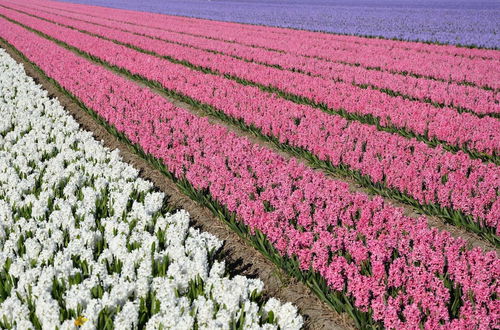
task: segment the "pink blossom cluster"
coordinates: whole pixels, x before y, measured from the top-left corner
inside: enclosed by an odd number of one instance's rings
[[[455,154],[445,151],[440,147],[432,148],[423,143],[394,134],[378,131],[375,126],[363,124],[356,121],[348,121],[339,116],[334,116],[304,105],[299,105],[262,92],[258,88],[242,85],[222,77],[204,74],[153,56],[140,53],[125,47],[21,14],[12,13],[0,7],[0,12],[53,36],[108,62],[151,80],[160,82],[164,87],[183,94],[210,105],[232,117],[241,119],[247,124],[259,128],[264,134],[278,138],[280,142],[303,148],[334,165],[345,165],[366,175],[374,182],[380,182],[407,194],[424,204],[434,204],[458,210],[473,217],[480,223],[498,229],[500,225],[500,199],[497,193],[500,182],[500,166],[472,159],[462,152]]]
[[[258,77],[260,82],[266,84],[271,83],[261,78],[267,76],[265,72],[259,71],[257,64],[245,64],[226,57],[235,56],[244,60],[273,65],[289,70],[319,77],[361,85],[370,85],[382,89],[388,89],[421,100],[428,100],[449,106],[462,107],[480,114],[500,114],[500,95],[496,92],[471,86],[395,74],[386,71],[368,70],[362,66],[357,67],[335,62],[327,62],[314,58],[307,59],[302,56],[286,53],[274,52],[264,48],[258,48],[245,45],[206,38],[172,30],[170,26],[166,26],[162,29],[131,24],[93,16],[94,9],[90,7],[83,7],[80,13],[64,12],[37,7],[37,15],[69,25],[97,33],[107,35],[110,29],[97,29],[87,24],[78,24],[80,20],[94,23],[111,28],[160,39],[173,43],[177,43],[194,48],[181,47],[177,45],[166,44],[162,46],[157,42],[152,43],[148,49],[161,54],[167,54],[171,56],[188,55],[185,60],[191,61],[195,59],[195,63],[203,66],[213,63],[217,65],[213,68],[225,73],[241,74],[242,70],[253,73],[252,78]],[[332,95],[331,88],[324,84],[313,95]],[[289,86],[289,81],[276,77],[273,82],[282,81],[281,85]],[[219,52],[221,55],[207,54],[202,50]],[[22,5],[15,7],[23,10],[28,10],[32,8]],[[304,83],[308,83],[308,79],[303,76]],[[57,15],[43,15],[52,12]],[[323,97],[319,102],[326,102]],[[64,19],[66,16],[73,19]]]
[[[164,15],[98,7],[92,7],[56,2],[42,1],[44,5],[65,10],[82,10],[91,8],[93,15],[101,17],[130,22],[157,28],[162,28],[166,26],[176,31],[220,39],[257,47],[272,49],[279,51],[336,62],[346,62],[352,64],[359,64],[365,67],[375,67],[388,71],[406,72],[442,80],[458,82],[466,81],[496,89],[500,89],[500,73],[499,56],[493,50],[468,50],[450,46],[428,45],[422,44],[387,40],[369,39],[353,36],[342,36],[259,26],[255,27],[234,23],[205,21],[201,19],[181,18]]]
[[[287,160],[270,150],[256,145],[221,126],[210,124],[207,118],[198,117],[167,102],[164,98],[74,54],[10,22],[0,19],[0,36],[9,42],[60,84],[147,152],[160,159],[177,178],[186,178],[195,188],[206,191],[217,201],[237,214],[238,218],[253,230],[260,230],[281,254],[299,259],[302,270],[312,269],[322,275],[332,290],[341,291],[354,300],[355,307],[363,311],[372,311],[374,319],[382,322],[386,328],[413,329],[421,325],[426,329],[447,328],[471,328],[486,329],[500,327],[500,301],[496,298],[500,292],[497,280],[500,275],[500,263],[495,252],[485,252],[478,248],[466,249],[464,241],[450,237],[449,233],[427,228],[426,218],[413,219],[403,215],[402,210],[388,205],[379,197],[371,199],[363,194],[350,192],[348,184],[327,178],[324,174],[310,169],[294,160]],[[454,302],[451,297],[451,291],[461,293],[456,317],[451,317],[449,309]],[[445,285],[445,281],[451,281],[453,291]]]
[[[193,64],[207,67],[265,85],[275,86],[285,91],[309,98],[319,103],[326,103],[330,108],[343,109],[354,114],[371,115],[379,119],[381,126],[393,126],[407,129],[417,134],[444,141],[450,144],[493,155],[500,155],[500,120],[489,117],[480,118],[468,113],[459,113],[453,108],[438,108],[426,103],[406,100],[400,97],[395,98],[381,92],[368,89],[362,89],[347,83],[335,82],[331,80],[294,73],[252,63],[246,63],[232,58],[195,50],[191,48],[163,42],[96,25],[44,13],[32,12],[38,16],[57,20],[57,22],[74,26],[81,29],[139,47],[150,51],[188,61]],[[109,42],[112,53],[98,49],[92,45],[102,41],[84,34],[8,9],[0,8],[1,12],[5,15],[93,54],[99,56],[98,52],[109,58],[114,56],[115,60],[108,60],[121,67],[121,62],[117,62],[115,55],[121,57],[123,52],[127,51],[135,57],[144,56],[136,51],[131,52],[123,47]],[[238,99],[251,98],[254,103],[256,98],[270,98],[267,94],[255,88],[245,88],[225,79],[216,79],[212,77],[202,77],[203,73],[180,68],[190,79],[209,79],[216,90],[226,90],[228,94],[239,95],[233,97],[233,101],[242,102]],[[172,66],[168,61],[151,58],[147,60],[166,68]],[[163,68],[156,72],[147,72],[155,75],[167,69]],[[241,95],[250,90],[252,95]],[[159,77],[160,81],[172,77]],[[149,71],[154,71],[151,63]]]

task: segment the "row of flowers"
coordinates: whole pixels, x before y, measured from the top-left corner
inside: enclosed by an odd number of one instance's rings
[[[48,19],[55,19],[57,23],[65,24],[149,51],[162,56],[168,56],[180,61],[187,61],[191,64],[214,70],[222,75],[227,74],[246,81],[260,85],[255,87],[242,88],[232,81],[184,68],[178,68],[182,65],[173,63],[161,58],[146,57],[150,67],[147,71],[158,75],[167,71],[179,71],[178,75],[189,78],[189,82],[205,84],[226,95],[227,102],[241,103],[249,101],[260,107],[267,106],[266,100],[274,100],[274,104],[281,102],[274,96],[260,90],[259,86],[271,86],[277,88],[282,92],[291,93],[300,101],[305,98],[309,104],[323,105],[330,109],[347,112],[347,116],[362,116],[362,120],[384,127],[389,127],[395,130],[401,129],[431,142],[437,140],[445,144],[479,153],[485,153],[487,158],[500,162],[500,121],[496,118],[486,117],[480,118],[468,113],[459,113],[453,108],[437,108],[429,104],[391,96],[382,92],[356,87],[349,83],[342,83],[255,64],[250,64],[234,59],[181,46],[83,22],[54,15],[33,11],[29,14]],[[13,10],[1,8],[0,13],[117,65],[117,56],[122,57],[126,51],[136,57],[145,56],[123,46],[104,40],[97,40],[93,37]],[[170,76],[163,74],[162,80],[174,80]],[[103,47],[93,47],[97,43],[101,43]],[[135,62],[135,58],[128,61]]]
[[[82,104],[99,115],[121,135],[161,162],[176,179],[187,183],[199,192],[197,196],[209,196],[218,205],[217,212],[227,211],[248,227],[258,240],[268,240],[279,254],[297,262],[303,271],[320,274],[331,291],[352,300],[355,308],[366,313],[388,328],[443,327],[476,327],[485,329],[499,325],[498,286],[496,279],[500,274],[500,264],[495,252],[485,252],[478,248],[468,250],[464,242],[436,229],[429,229],[425,218],[410,218],[403,215],[402,210],[388,205],[379,197],[371,199],[363,194],[350,192],[347,184],[328,178],[322,173],[312,170],[293,159],[287,160],[271,150],[258,146],[223,127],[176,107],[159,95],[82,58],[67,50],[16,25],[5,23],[2,27],[2,36]]]
[[[314,58],[305,59],[301,56],[287,53],[273,52],[266,49],[212,39],[170,30],[170,26],[165,26],[166,30],[112,20],[108,17],[103,18],[93,15],[93,9],[85,7],[79,13],[63,12],[37,7],[37,15],[66,24],[97,33],[107,33],[108,29],[101,29],[96,31],[95,27],[77,22],[83,21],[148,37],[160,39],[169,43],[162,46],[155,42],[143,43],[147,49],[163,55],[169,55],[181,60],[186,60],[194,64],[209,67],[223,73],[233,74],[264,84],[271,84],[288,91],[312,98],[319,102],[325,102],[329,98],[322,97],[316,98],[317,94],[331,97],[332,86],[340,89],[346,84],[333,84],[327,80],[354,84],[359,87],[377,89],[389,95],[399,95],[440,106],[451,106],[459,110],[485,115],[500,116],[500,96],[495,92],[466,85],[451,84],[441,81],[418,78],[407,75],[396,75],[385,71],[371,70],[358,66],[347,65],[343,63],[327,62]],[[295,73],[296,78],[290,81],[288,73],[285,77],[274,69],[265,70],[255,63],[244,64],[234,59],[256,62],[262,65],[271,66],[322,78],[320,85],[311,86],[312,79]],[[22,5],[16,8],[26,10],[31,8]],[[303,88],[286,88],[292,84]],[[61,16],[71,19],[62,19]],[[45,15],[45,13],[58,15]]]
[[[83,329],[104,328],[130,329],[140,327],[155,329],[162,326],[171,329],[235,329],[299,329],[302,325],[302,318],[290,303],[284,304],[273,298],[266,301],[262,298],[263,282],[238,275],[230,279],[218,252],[223,242],[210,234],[191,228],[187,212],[180,210],[171,213],[163,193],[155,191],[151,183],[140,178],[136,169],[122,162],[117,151],[112,152],[93,139],[91,133],[82,131],[56,100],[49,97],[4,50],[0,50],[0,108],[2,116],[0,134],[0,328],[16,328],[71,329],[78,325]]]
[[[375,126],[347,120],[339,116],[333,116],[306,106],[279,99],[250,86],[244,86],[217,76],[207,75],[131,49],[72,30],[63,28],[37,20],[36,28],[59,38],[80,49],[140,76],[159,83],[165,88],[170,89],[213,107],[217,111],[233,118],[240,119],[248,126],[256,127],[264,135],[275,138],[280,142],[296,147],[302,148],[335,166],[345,166],[369,177],[373,184],[379,183],[391,189],[396,189],[422,204],[433,205],[461,212],[465,215],[449,216],[447,211],[437,210],[433,212],[458,224],[467,225],[471,221],[463,219],[467,214],[480,226],[474,230],[478,232],[491,232],[485,226],[497,233],[500,217],[500,200],[497,194],[500,181],[498,165],[471,159],[461,152],[454,154],[444,151],[440,147],[432,148],[421,142],[385,132],[378,131]],[[30,23],[28,17],[23,23]]]
[[[455,47],[449,47],[404,43],[397,41],[382,40],[298,31],[271,28],[267,27],[252,27],[229,23],[210,22],[185,18],[180,19],[163,15],[139,12],[134,12],[98,7],[87,7],[71,4],[62,4],[42,1],[43,5],[47,4],[51,7],[80,12],[86,12],[91,11],[93,15],[97,15],[118,20],[136,23],[162,29],[166,27],[171,30],[214,38],[294,54],[320,58],[336,62],[343,62],[391,71],[407,72],[437,79],[456,82],[467,81],[478,85],[497,89],[500,88],[500,82],[496,77],[500,72],[497,64],[498,56],[495,51],[487,50],[465,50]],[[428,49],[432,51],[420,53],[408,48]],[[493,61],[481,59],[482,55],[495,57]],[[468,58],[471,53],[477,58]],[[468,54],[464,57],[454,55]],[[445,49],[451,53],[444,52],[440,49]]]
[[[306,39],[318,40],[335,44],[339,43],[349,45],[370,45],[374,47],[384,47],[390,49],[412,50],[418,53],[432,53],[463,57],[491,59],[500,60],[500,56],[496,50],[457,47],[452,45],[438,45],[416,42],[397,41],[385,39],[377,39],[316,32],[250,25],[246,24],[230,23],[226,21],[210,21],[188,17],[166,15],[149,12],[140,12],[113,8],[109,11],[104,10],[100,7],[94,7],[95,13],[116,20],[132,21],[142,17],[141,24],[162,24],[161,28],[170,27],[176,25],[182,25],[186,30],[180,32],[193,33],[198,32],[218,34],[222,38],[226,38],[232,42],[237,42],[237,37],[259,35],[260,37],[266,33],[274,40],[284,36]],[[69,3],[65,3],[42,0],[31,0],[27,3],[42,4],[45,8],[57,9],[63,12],[85,12],[88,6]],[[193,30],[204,25],[205,31]],[[107,16],[102,14],[107,12]]]

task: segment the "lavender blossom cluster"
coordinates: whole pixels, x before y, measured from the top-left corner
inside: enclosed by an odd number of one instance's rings
[[[70,2],[144,11],[228,21],[312,30],[354,35],[375,36],[408,40],[434,42],[493,48],[500,48],[500,2],[496,0],[317,0],[190,0],[145,0],[141,1],[127,0],[70,0]]]

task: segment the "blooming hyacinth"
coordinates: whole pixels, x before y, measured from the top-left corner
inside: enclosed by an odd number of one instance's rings
[[[454,146],[493,156],[500,154],[500,123],[494,118],[479,118],[468,113],[462,114],[451,108],[441,108],[425,103],[391,96],[377,90],[362,88],[352,85],[351,81],[343,82],[306,75],[248,63],[231,58],[226,58],[216,54],[208,54],[197,52],[190,47],[184,47],[116,30],[44,13],[40,13],[36,10],[28,11],[22,6],[20,12],[1,7],[0,13],[80,49],[110,63],[152,80],[158,81],[163,86],[219,108],[255,103],[255,107],[273,107],[298,108],[293,103],[284,101],[266,93],[254,86],[245,86],[219,76],[208,75],[151,55],[142,54],[133,49],[52,23],[47,19],[95,34],[100,35],[162,55],[171,57],[252,81],[267,86],[275,86],[287,92],[324,104],[333,109],[342,109],[351,114],[376,118],[380,125],[403,129],[424,137],[429,140],[437,139]],[[489,65],[483,71],[483,76],[496,68]],[[314,113],[318,110],[308,109]],[[35,15],[44,19],[31,16]]]
[[[446,151],[440,146],[433,148],[423,142],[379,130],[374,126],[332,115],[306,105],[297,104],[274,96],[252,86],[244,86],[231,80],[197,71],[116,44],[1,7],[0,12],[131,72],[160,83],[165,87],[209,105],[231,117],[239,119],[261,130],[263,134],[273,137],[284,143],[305,149],[319,158],[330,162],[336,166],[345,166],[369,177],[373,183],[381,183],[390,188],[406,194],[420,203],[459,211],[472,219],[481,227],[488,226],[492,232],[498,232],[500,215],[500,201],[496,191],[500,183],[499,166],[471,158],[462,151],[456,154]],[[277,86],[287,91],[311,98],[322,98],[329,93],[334,96],[343,95],[350,89],[355,100],[360,100],[360,93],[371,98],[374,93],[384,98],[365,102],[361,108],[371,113],[378,110],[381,119],[389,108],[394,112],[390,123],[407,123],[418,126],[417,134],[424,133],[430,126],[440,131],[440,137],[452,138],[452,133],[467,140],[471,136],[486,148],[500,150],[500,122],[495,118],[478,118],[468,113],[462,114],[453,109],[441,109],[427,104],[392,97],[375,91],[360,89],[349,84],[335,88],[306,75],[260,66],[247,70],[251,64],[233,59],[230,63],[217,54],[209,53],[205,56],[189,47],[183,47],[100,26],[44,13],[37,15],[108,37],[152,51],[184,60],[267,85]],[[349,109],[348,105],[342,102],[331,106]],[[325,98],[315,101],[328,103]],[[460,127],[465,128],[469,133],[462,131]],[[305,90],[305,95],[298,89]]]
[[[283,32],[277,36],[270,32],[254,31],[249,38],[242,38],[250,26],[220,26],[219,22],[212,22],[187,21],[177,18],[162,16],[144,18],[145,12],[121,12],[107,8],[100,14],[100,8],[85,6],[79,7],[78,12],[68,10],[67,4],[50,3],[41,11],[32,11],[33,7],[27,7],[24,2],[22,6],[8,5],[17,9],[84,30],[113,38],[131,43],[139,47],[164,55],[168,55],[197,65],[206,66],[225,73],[231,73],[250,80],[260,79],[259,83],[275,85],[277,81],[280,88],[294,85],[295,91],[301,87],[307,90],[312,87],[306,80],[299,81],[296,85],[292,83],[294,76],[301,78],[300,74],[288,75],[285,80],[280,72],[273,68],[266,69],[262,64],[278,66],[287,70],[303,72],[314,76],[309,79],[315,79],[319,77],[388,89],[420,99],[426,98],[439,103],[467,108],[482,114],[500,112],[499,96],[496,92],[466,85],[452,84],[438,80],[419,78],[397,72],[367,69],[366,67],[350,65],[344,61],[327,61],[312,57],[305,60],[302,54],[294,54],[291,49],[282,52],[262,46],[255,45],[256,42],[282,42]],[[483,60],[492,53],[486,50],[479,50],[464,52],[463,48],[433,47],[429,45],[401,43],[389,43],[379,40],[374,43],[368,39],[326,40],[325,35],[314,34],[307,38],[292,35],[297,32],[288,30],[288,39],[295,43],[311,43],[310,47],[302,47],[303,51],[313,47],[321,47],[325,44],[336,53],[341,52],[345,60],[349,60],[358,53],[373,57],[372,53],[376,51],[377,59],[388,53],[407,62],[411,61],[410,56],[420,60],[423,58],[432,63],[443,61],[448,63],[455,60],[459,70],[463,71],[476,70],[489,62]],[[229,32],[239,41],[229,42],[220,38],[222,32],[225,38],[230,38]],[[318,94],[311,93],[312,96],[321,96],[321,93],[333,94],[331,89],[325,88]],[[274,83],[266,82],[261,79],[274,79]],[[174,24],[165,25],[168,20],[176,21]],[[240,59],[257,62],[243,63]],[[124,32],[135,33],[131,36]],[[39,3],[32,4],[38,8]],[[148,25],[141,24],[147,20]],[[192,32],[188,35],[181,32]],[[195,22],[200,26],[192,26]]]
[[[469,249],[463,240],[452,238],[449,233],[428,227],[426,217],[414,218],[403,215],[403,210],[384,202],[383,198],[371,198],[365,194],[351,192],[345,182],[335,180],[292,159],[286,159],[272,150],[255,144],[223,127],[175,106],[163,97],[123,77],[15,24],[0,20],[0,32],[4,38],[71,94],[146,153],[157,158],[185,189],[198,189],[199,193],[215,201],[214,208],[224,207],[235,215],[235,219],[251,231],[260,231],[279,253],[292,259],[305,271],[312,271],[321,276],[328,286],[324,291],[348,298],[356,310],[366,312],[386,327],[395,329],[436,328],[499,328],[498,284],[496,280],[500,275],[500,264],[495,251],[486,252],[479,248]]]
[[[247,329],[300,329],[303,320],[291,303],[284,304],[273,298],[266,301],[262,298],[263,282],[238,275],[232,278],[226,275],[224,260],[219,260],[217,252],[223,243],[211,234],[189,227],[189,215],[184,209],[170,214],[163,193],[155,191],[151,183],[139,178],[137,170],[121,161],[117,151],[110,151],[93,139],[91,133],[82,131],[56,100],[49,97],[4,50],[0,50],[0,208],[0,328],[26,329],[31,328],[56,329],[74,329],[77,325],[83,329],[107,328],[126,329],[141,327],[148,329],[185,329],[195,327],[202,329],[228,329],[234,326]]]

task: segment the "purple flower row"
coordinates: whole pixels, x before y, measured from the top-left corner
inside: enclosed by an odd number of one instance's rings
[[[285,27],[300,29],[356,35],[364,35],[403,39],[500,48],[498,16],[500,16],[500,7],[495,0],[451,0],[445,1],[419,0],[415,1],[397,0],[372,1],[368,0],[319,0],[299,1],[261,0],[243,1],[235,0],[217,1],[195,0],[173,1],[147,0],[139,2],[130,0],[68,0],[76,3],[128,9],[227,21]]]

